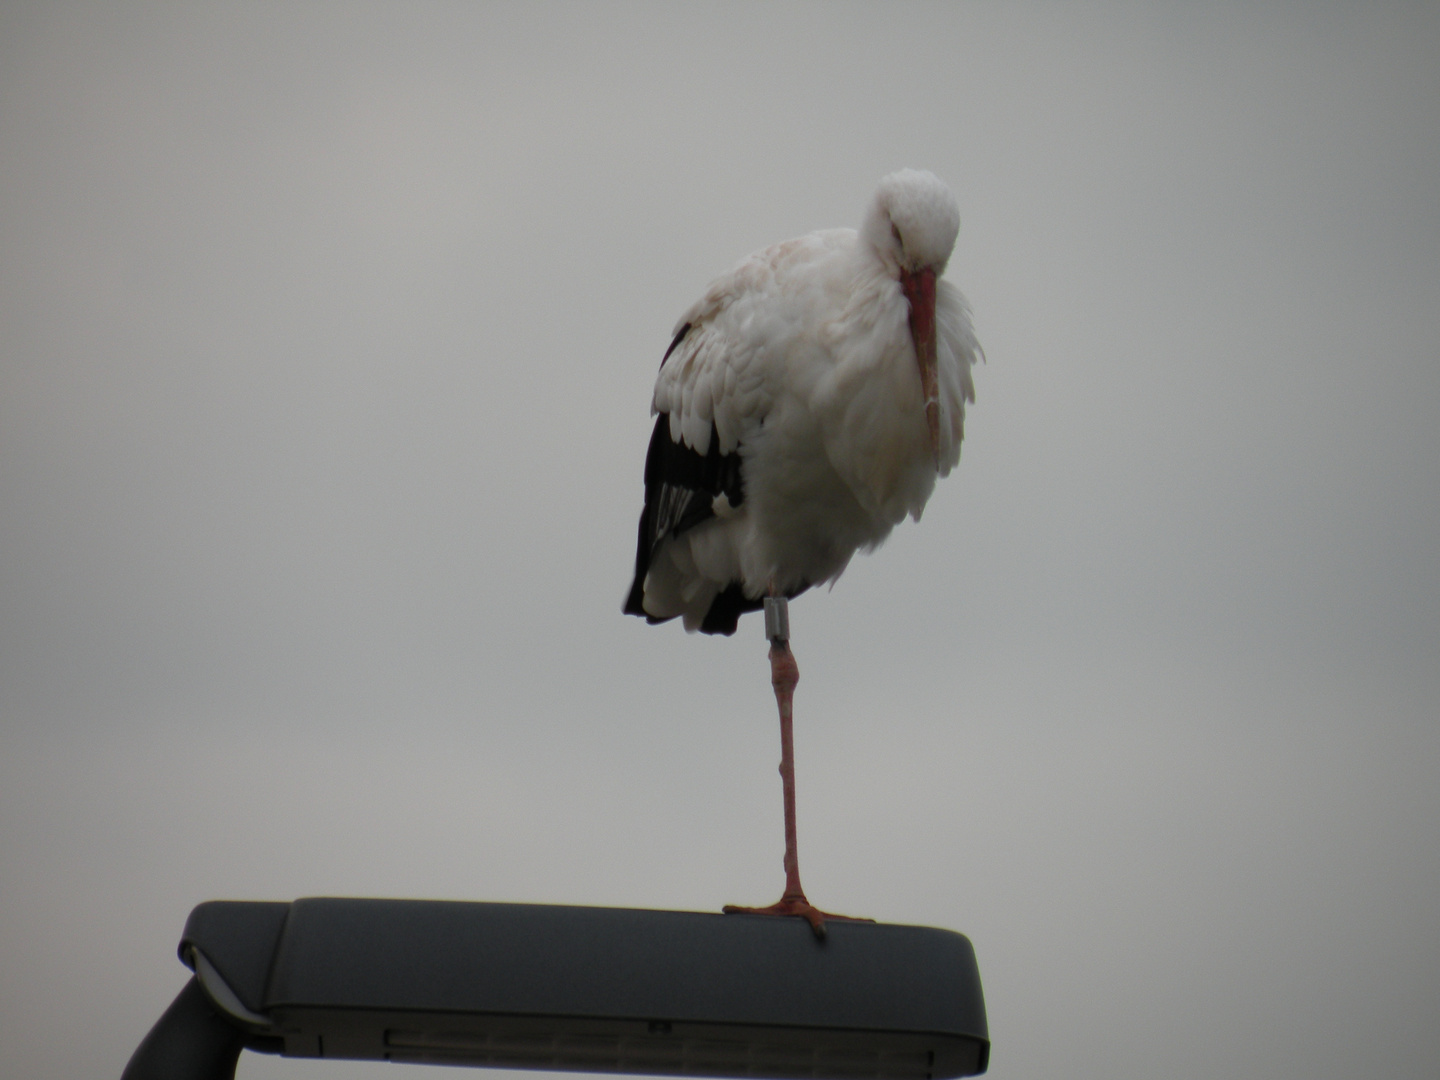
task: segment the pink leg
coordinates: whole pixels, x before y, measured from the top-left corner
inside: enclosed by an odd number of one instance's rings
[[[793,694],[799,678],[798,667],[788,643],[788,615],[786,599],[772,596],[766,602],[766,627],[772,643],[769,653],[772,680],[780,716],[782,758],[779,769],[782,780],[786,848],[784,860],[786,883],[784,894],[778,902],[765,908],[753,908],[726,904],[724,913],[776,915],[794,915],[806,918],[818,938],[825,938],[825,920],[854,921],[874,921],[824,913],[812,905],[806,899],[800,880],[798,866],[793,738]]]

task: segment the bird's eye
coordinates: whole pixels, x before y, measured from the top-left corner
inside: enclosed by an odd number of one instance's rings
[[[891,229],[892,235],[897,243],[903,247],[903,241],[897,226],[892,221]]]

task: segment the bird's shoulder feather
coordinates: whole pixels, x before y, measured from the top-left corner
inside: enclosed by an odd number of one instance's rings
[[[845,281],[856,241],[854,230],[837,229],[814,233],[786,241],[750,255],[728,273],[715,280],[677,324],[676,337],[658,375],[652,406],[654,412],[668,415],[672,439],[705,455],[712,429],[719,437],[722,453],[731,453],[762,421],[791,374],[786,365],[797,338],[815,332],[826,297]]]

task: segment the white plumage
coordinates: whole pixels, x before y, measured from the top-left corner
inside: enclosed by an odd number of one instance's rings
[[[831,229],[787,241],[753,254],[720,279],[682,316],[656,382],[652,410],[658,417],[646,467],[646,501],[627,611],[657,621],[681,616],[687,629],[731,633],[741,612],[757,609],[767,591],[788,597],[840,576],[855,551],[874,549],[907,514],[918,521],[936,482],[958,463],[966,403],[975,400],[970,370],[979,353],[964,298],[942,276],[958,235],[959,211],[952,191],[930,173],[905,170],[882,180],[861,230]]]

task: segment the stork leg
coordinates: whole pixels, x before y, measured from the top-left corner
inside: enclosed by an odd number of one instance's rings
[[[766,632],[771,644],[769,654],[772,681],[779,711],[782,755],[779,770],[781,775],[784,807],[786,884],[784,893],[777,903],[760,909],[726,904],[722,911],[727,914],[793,915],[807,919],[817,939],[826,937],[826,920],[851,921],[874,921],[825,913],[809,903],[801,885],[798,867],[793,738],[793,693],[799,677],[798,666],[789,646],[788,601],[782,596],[776,596],[773,589],[764,602]]]

